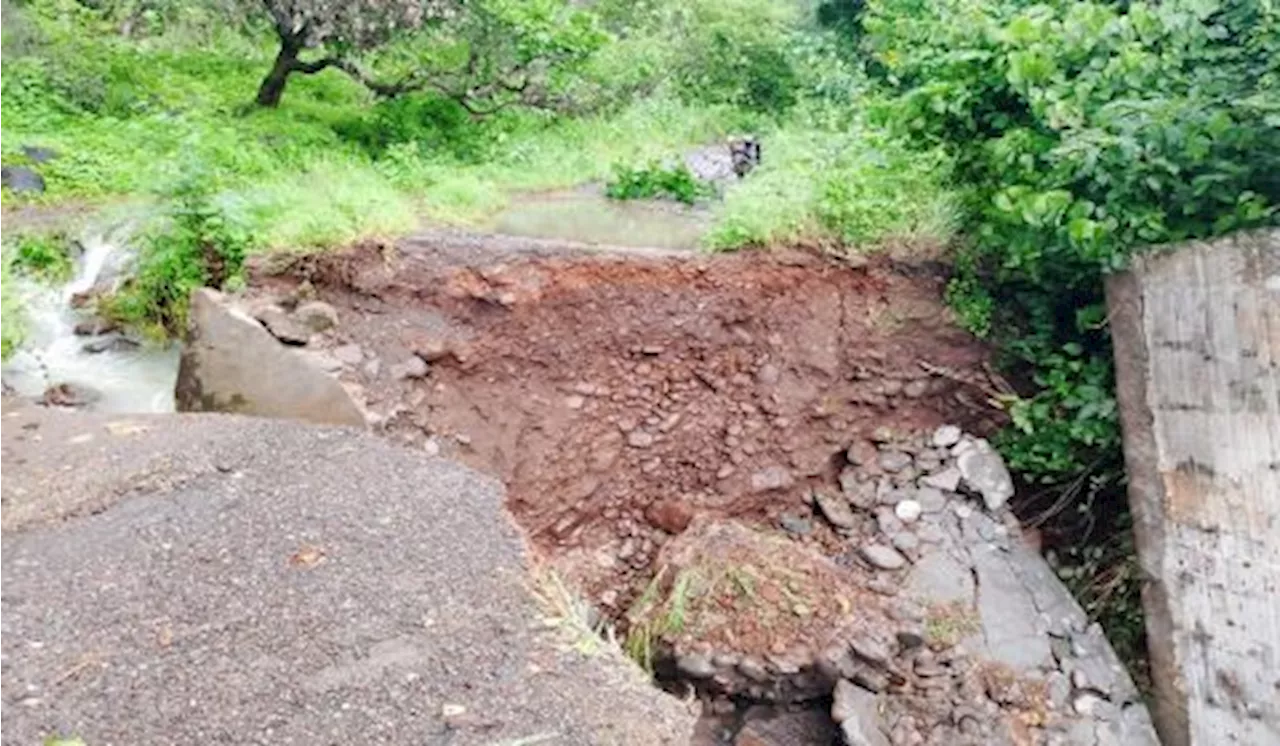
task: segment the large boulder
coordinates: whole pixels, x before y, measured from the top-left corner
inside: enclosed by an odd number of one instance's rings
[[[209,289],[200,289],[193,294],[190,307],[187,344],[182,353],[175,393],[178,411],[219,411],[308,421],[313,423],[364,426],[365,420],[360,409],[340,382],[312,364],[304,355],[283,345],[254,318],[228,305],[221,294]]]

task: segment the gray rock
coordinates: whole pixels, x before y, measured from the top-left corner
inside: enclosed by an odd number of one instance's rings
[[[683,675],[697,679],[707,679],[715,675],[717,669],[710,657],[696,654],[682,654],[677,656],[676,663],[677,668]]]
[[[902,521],[908,524],[913,523],[919,519],[923,511],[921,503],[914,500],[909,499],[898,502],[894,507],[895,515]]]
[[[935,449],[924,449],[916,454],[914,458],[916,467],[922,472],[931,473],[942,467],[943,459]]]
[[[855,526],[856,518],[849,505],[842,497],[815,491],[814,498],[819,509],[827,520],[838,528],[851,529]]]
[[[885,691],[891,683],[887,671],[877,667],[861,666],[854,674],[851,680],[858,686],[870,692],[877,693]]]
[[[885,570],[897,570],[905,566],[907,562],[903,555],[893,548],[882,544],[875,543],[862,546],[859,551],[860,555],[869,563],[875,567]]]
[[[921,541],[914,533],[908,531],[904,531],[892,535],[891,540],[894,547],[903,552],[909,554],[916,552],[919,548]]]
[[[391,377],[396,380],[417,379],[425,377],[429,373],[429,368],[426,362],[416,355],[411,355],[404,362],[391,366],[389,370]]]
[[[175,393],[178,411],[217,411],[302,420],[316,423],[365,426],[364,415],[341,383],[313,365],[295,350],[282,346],[254,319],[223,304],[221,294],[207,288],[193,292],[189,314],[188,340],[182,352]]]
[[[932,437],[932,443],[934,447],[943,448],[947,448],[954,445],[960,441],[962,435],[962,431],[958,426],[952,425],[943,425],[936,429]]]
[[[850,641],[850,648],[857,657],[867,662],[879,665],[885,664],[889,661],[890,655],[888,648],[883,644],[872,638],[861,634]]]
[[[141,346],[139,342],[119,335],[107,337],[93,340],[84,344],[81,349],[85,352],[91,354],[99,354],[105,352],[113,352],[118,353],[135,351]]]
[[[812,521],[806,518],[796,516],[788,513],[784,513],[779,518],[779,523],[781,527],[789,533],[799,536],[806,536],[812,533],[813,529]]]
[[[74,334],[78,336],[93,336],[105,334],[115,331],[120,327],[114,322],[96,316],[84,320],[77,323],[74,328]]]
[[[48,406],[79,408],[89,406],[102,398],[100,392],[81,384],[63,382],[48,387],[44,392],[41,399],[41,403]]]
[[[771,363],[766,363],[757,370],[756,376],[756,380],[759,384],[770,386],[778,383],[780,379],[781,373],[778,367]]]
[[[917,489],[915,495],[915,500],[920,506],[923,513],[936,513],[945,509],[947,499],[944,493],[940,489],[930,486],[925,486]]]
[[[902,390],[903,395],[909,398],[919,398],[925,395],[928,390],[928,385],[926,381],[917,379],[906,383]]]
[[[299,305],[295,310],[293,315],[296,320],[314,332],[322,332],[337,326],[339,321],[337,311],[329,304],[322,301],[313,300]]]
[[[347,366],[358,366],[364,359],[363,352],[359,345],[353,343],[343,345],[333,348],[330,354],[338,361]]]
[[[308,328],[292,318],[281,308],[274,306],[267,306],[256,310],[254,315],[276,339],[286,344],[300,346],[304,345],[308,342],[311,332]]]
[[[771,465],[759,470],[752,474],[750,482],[752,491],[757,493],[762,492],[785,489],[794,485],[795,481],[790,471],[784,467],[777,465]]]
[[[918,481],[921,486],[933,488],[946,492],[955,492],[959,486],[962,476],[960,470],[953,465],[942,470],[920,478]]]
[[[909,467],[912,462],[911,456],[900,451],[894,450],[885,450],[880,453],[878,461],[880,468],[887,472],[893,473],[901,471]]]
[[[39,194],[45,192],[45,182],[42,176],[32,169],[24,166],[2,166],[0,170],[0,183],[16,194]]]
[[[842,736],[847,746],[890,746],[888,738],[885,734],[886,728],[882,717],[879,697],[847,680],[841,679],[834,689],[831,717],[840,727]]]
[[[857,471],[851,468],[847,468],[842,471],[839,479],[842,493],[852,507],[863,510],[868,510],[876,504],[876,487],[872,482],[859,480]]]
[[[743,676],[752,681],[763,683],[769,680],[770,675],[765,667],[764,663],[754,657],[746,656],[741,659],[737,665],[737,669]]]
[[[41,164],[56,159],[60,154],[56,149],[48,147],[39,146],[23,145],[21,148],[22,153],[30,160],[34,163]]]
[[[999,510],[1015,492],[1011,476],[1003,460],[997,452],[988,445],[983,444],[967,450],[960,454],[957,460],[957,464],[965,484],[971,489],[981,495],[988,510],[993,511]]]
[[[913,667],[915,673],[919,676],[933,678],[945,675],[949,670],[940,664],[928,651],[923,651],[915,660]]]
[[[651,433],[641,430],[634,430],[627,435],[627,442],[631,447],[638,448],[647,448],[653,445],[655,438]]]
[[[858,466],[867,466],[874,463],[878,453],[876,447],[872,442],[865,440],[857,440],[852,443],[846,451],[846,458],[851,465]]]

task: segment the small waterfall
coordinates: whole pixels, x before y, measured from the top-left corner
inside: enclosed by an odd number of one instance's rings
[[[92,235],[81,241],[83,252],[78,262],[77,275],[63,287],[63,297],[69,304],[73,295],[90,290],[97,281],[107,263],[114,256],[126,256],[128,251],[117,247],[116,242],[103,235]]]
[[[91,318],[90,311],[72,308],[73,298],[102,284],[109,285],[126,272],[134,256],[128,242],[134,225],[127,223],[96,231],[87,231],[80,240],[83,251],[77,260],[75,276],[62,287],[50,287],[29,279],[17,279],[14,285],[21,297],[25,321],[25,337],[22,345],[3,366],[3,382],[21,396],[40,397],[48,387],[66,383],[91,391],[96,397],[86,409],[121,413],[170,412],[174,410],[173,391],[177,373],[179,345],[160,346],[149,344],[134,345],[116,331],[101,335],[76,335],[76,325]],[[95,347],[104,348],[97,352],[90,351]]]

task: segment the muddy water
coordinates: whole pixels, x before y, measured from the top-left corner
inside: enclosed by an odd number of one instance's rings
[[[88,336],[75,334],[75,326],[89,315],[72,307],[71,298],[118,274],[130,263],[132,252],[128,241],[130,226],[125,225],[85,232],[80,242],[84,249],[77,261],[76,276],[62,287],[52,287],[26,280],[15,282],[25,314],[26,337],[23,344],[3,366],[3,382],[21,396],[40,397],[48,387],[64,383],[88,390],[96,397],[86,408],[108,412],[170,412],[174,410],[174,391],[179,355],[178,346],[133,345],[116,334]],[[96,354],[85,348],[107,343],[117,338],[123,341]]]
[[[521,196],[485,227],[498,233],[539,238],[555,238],[585,243],[669,249],[696,249],[703,234],[709,226],[709,217],[705,211],[673,203],[642,202],[638,201],[622,202],[611,200],[601,194],[585,190]]]

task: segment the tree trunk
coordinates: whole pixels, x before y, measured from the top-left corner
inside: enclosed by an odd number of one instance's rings
[[[256,96],[256,103],[260,106],[273,108],[278,105],[285,89],[288,77],[298,67],[298,56],[301,50],[300,46],[290,41],[282,40],[280,49],[271,70],[263,80]]]

